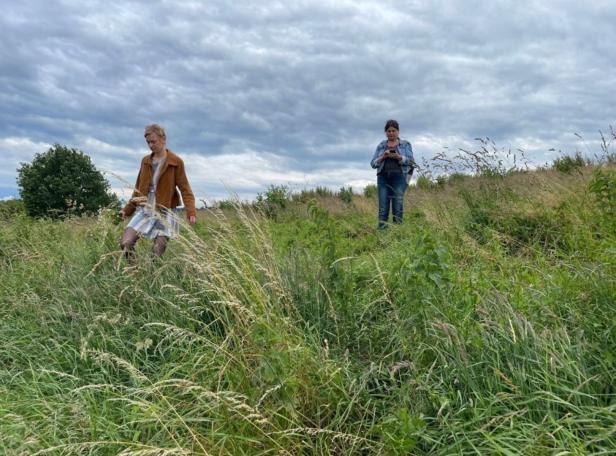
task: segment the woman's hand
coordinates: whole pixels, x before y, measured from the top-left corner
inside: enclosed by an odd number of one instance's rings
[[[137,206],[145,206],[147,202],[147,197],[143,196],[139,196],[141,197],[134,197],[129,201]]]
[[[379,162],[381,162],[389,158],[394,158],[394,156],[395,154],[390,153],[387,149],[381,157],[380,156]]]
[[[384,160],[389,158],[394,159],[400,162],[402,162],[403,158],[397,151],[392,153],[388,151],[384,151],[386,152],[381,156],[380,161],[381,162]]]

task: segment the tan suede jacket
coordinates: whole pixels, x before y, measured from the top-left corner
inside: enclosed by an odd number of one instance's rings
[[[177,189],[179,188],[185,208],[187,213],[187,217],[196,216],[195,202],[195,198],[187,178],[183,161],[175,154],[171,151],[167,149],[167,156],[160,173],[156,189],[156,199],[157,207],[162,208],[168,208],[172,209],[181,204],[180,196]],[[132,197],[146,197],[148,193],[148,188],[152,178],[152,154],[143,157]],[[131,215],[136,211],[137,204],[131,199],[123,210],[127,217]]]

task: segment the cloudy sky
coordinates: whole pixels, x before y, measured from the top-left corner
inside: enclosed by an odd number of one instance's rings
[[[540,165],[555,159],[560,152],[593,154],[598,148],[599,133],[616,124],[616,26],[616,9],[611,1],[385,0],[332,0],[172,1],[4,0],[0,23],[0,198],[17,195],[16,168],[57,142],[86,152],[120,195],[129,195],[141,158],[147,151],[143,138],[143,126],[156,122],[167,128],[168,146],[183,158],[196,196],[209,202],[235,195],[249,200],[272,184],[286,185],[295,190],[317,186],[360,188],[376,180],[369,162],[388,118],[400,120],[401,136],[412,142],[419,163],[443,151],[478,148],[476,138],[489,137],[501,151],[522,149],[531,164]]]

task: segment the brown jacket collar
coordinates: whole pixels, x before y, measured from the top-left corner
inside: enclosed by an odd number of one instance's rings
[[[179,157],[172,152],[171,150],[167,149],[166,148],[167,155],[165,160],[165,164],[167,165],[174,166],[178,166],[179,164]],[[152,152],[151,154],[144,157],[144,163],[151,165],[153,160],[154,153]]]

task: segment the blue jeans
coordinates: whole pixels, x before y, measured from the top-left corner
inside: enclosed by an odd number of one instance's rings
[[[379,206],[378,216],[379,222],[379,229],[383,229],[387,227],[390,209],[390,203],[393,214],[393,223],[402,223],[403,215],[403,199],[407,184],[403,173],[399,172],[381,172],[377,177],[378,196]]]

